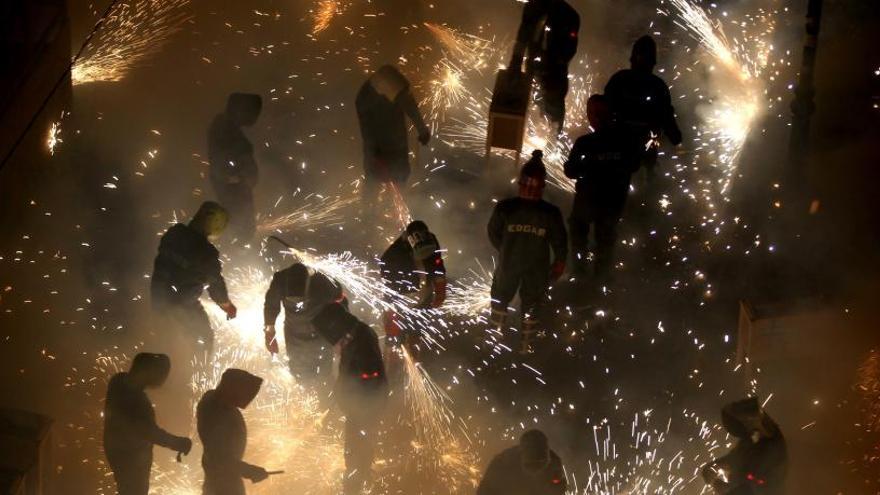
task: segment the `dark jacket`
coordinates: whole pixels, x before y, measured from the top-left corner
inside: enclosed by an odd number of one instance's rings
[[[638,130],[647,137],[651,131],[659,136],[662,131],[674,144],[679,144],[681,140],[681,132],[677,124],[668,86],[661,78],[647,71],[628,69],[624,69],[614,74],[608,82],[604,90],[619,123],[627,127]]]
[[[633,136],[617,126],[612,126],[578,138],[575,143],[564,166],[565,175],[569,178],[576,180],[576,203],[585,202],[599,208],[618,211],[622,209],[630,186],[631,176],[639,167],[639,157],[644,149]]]
[[[209,175],[213,183],[223,185],[234,183],[251,187],[257,184],[258,176],[258,170],[254,155],[254,147],[239,125],[225,113],[216,116],[209,127],[208,142]]]
[[[491,244],[500,252],[499,267],[512,267],[516,265],[550,267],[552,250],[553,261],[565,261],[568,252],[567,235],[563,219],[559,208],[543,200],[534,201],[517,197],[503,200],[496,205],[488,225],[488,233]]]
[[[153,406],[144,390],[131,384],[128,372],[121,372],[113,376],[108,385],[104,413],[104,449],[111,466],[138,459],[151,458],[153,444],[170,448],[175,437],[157,425]]]
[[[404,236],[399,237],[383,254],[380,259],[381,265],[381,273],[384,281],[396,292],[404,294],[419,290],[421,282],[420,276],[424,275],[429,281],[436,277],[446,275],[446,271],[438,241],[434,235],[430,234],[438,250],[423,260],[416,260],[413,248]]]
[[[375,331],[346,310],[341,304],[328,304],[312,320],[315,329],[332,345],[340,344],[341,348],[338,377],[336,387],[336,394],[340,407],[345,414],[373,413],[379,410],[387,399],[388,382],[381,349]]]
[[[427,127],[422,118],[415,100],[408,85],[392,101],[377,92],[371,81],[367,80],[361,87],[356,97],[356,106],[364,148],[365,172],[368,178],[384,182],[388,181],[405,182],[410,173],[408,136],[406,118],[409,118],[420,132],[426,131]]]
[[[376,410],[380,408],[386,399],[388,383],[380,346],[375,332],[369,325],[359,322],[351,329],[347,342],[344,342],[341,350],[337,388],[338,399],[344,412],[351,412],[361,408]]]
[[[205,472],[205,495],[244,495],[245,491],[242,476],[253,466],[243,461],[247,443],[247,428],[241,411],[229,402],[231,397],[239,397],[246,401],[256,395],[261,383],[259,378],[240,373],[236,380],[222,381],[218,388],[205,393],[197,406],[197,430],[204,449],[201,463]]]
[[[524,7],[521,23],[517,35],[517,45],[527,49],[527,56],[531,65],[535,57],[541,57],[543,66],[549,67],[567,67],[577,51],[578,45],[578,36],[580,25],[580,17],[577,11],[564,1],[558,0],[530,0]]]
[[[299,262],[274,274],[264,300],[264,319],[265,325],[274,325],[283,305],[285,312],[285,336],[294,334],[306,338],[316,338],[317,334],[311,326],[311,319],[317,309],[328,303],[342,301],[344,297],[343,289],[340,285],[320,272],[312,271],[307,267]]]
[[[162,236],[155,261],[151,283],[151,294],[154,307],[166,304],[182,305],[197,304],[205,285],[212,300],[221,305],[229,301],[226,285],[221,273],[221,264],[218,251],[203,234],[183,224],[175,224]]]
[[[524,472],[521,462],[520,446],[514,446],[503,451],[492,459],[477,490],[477,495],[561,495],[565,493],[567,485],[559,456],[554,451],[550,452],[550,464],[536,476],[531,476]]]

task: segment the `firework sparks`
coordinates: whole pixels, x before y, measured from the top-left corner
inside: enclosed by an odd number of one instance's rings
[[[343,211],[358,200],[353,196],[348,198],[334,197],[327,197],[315,194],[309,194],[302,199],[303,203],[292,212],[278,216],[267,216],[258,222],[257,230],[262,234],[273,232],[281,233],[304,230],[312,230],[316,228],[341,224],[345,219]],[[284,198],[279,198],[275,205],[279,205]]]
[[[481,38],[474,35],[461,33],[451,28],[431,23],[424,23],[427,28],[443,47],[449,57],[457,61],[457,65],[478,72],[488,67],[493,59],[501,52],[494,45],[494,41]]]
[[[161,50],[171,37],[182,29],[183,24],[192,17],[185,11],[191,0],[132,0],[122,2],[111,11],[94,41],[72,68],[72,79],[74,86],[92,82],[114,82],[122,80],[133,68]]]
[[[64,142],[61,138],[61,125],[60,121],[58,122],[53,122],[50,127],[47,135],[46,144],[50,155],[54,156],[57,146]]]
[[[767,90],[760,76],[767,65],[772,47],[767,41],[774,31],[775,23],[771,15],[762,15],[751,21],[759,26],[756,34],[743,34],[748,43],[731,43],[726,36],[720,23],[711,21],[705,10],[688,0],[670,0],[677,15],[675,23],[696,39],[712,60],[721,66],[720,74],[713,70],[710,76],[710,85],[719,92],[712,104],[697,109],[703,118],[706,132],[719,150],[718,163],[722,169],[723,176],[720,180],[720,194],[725,195],[729,192],[743,147],[754,126],[763,114],[762,99]]]
[[[482,315],[488,311],[491,301],[491,283],[493,276],[494,266],[491,272],[477,259],[477,269],[470,269],[469,272],[471,276],[450,287],[450,296],[444,304],[444,309],[452,314],[463,316],[469,316]]]
[[[317,35],[329,28],[334,18],[342,13],[343,6],[339,0],[319,0],[313,10],[313,22],[312,35]]]

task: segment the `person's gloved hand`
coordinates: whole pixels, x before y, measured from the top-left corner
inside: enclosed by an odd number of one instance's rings
[[[275,329],[273,325],[267,325],[264,329],[264,336],[266,349],[272,354],[277,354],[279,350]]]
[[[247,465],[242,475],[243,478],[248,479],[254,483],[258,483],[267,479],[269,475],[267,471],[263,468],[258,466],[251,465]]]
[[[234,319],[237,314],[237,309],[235,305],[230,301],[225,302],[219,305],[226,314],[228,320]]]
[[[445,302],[447,289],[447,281],[445,277],[436,277],[433,282],[434,293],[431,306],[434,308],[439,308]]]
[[[426,127],[419,132],[418,138],[419,142],[423,145],[427,145],[429,142],[431,138],[431,134],[430,130]]]
[[[188,438],[184,437],[175,437],[172,442],[170,446],[171,450],[180,453],[178,454],[188,455],[192,448],[192,440]]]
[[[554,283],[560,279],[564,272],[566,267],[564,260],[555,261],[551,267],[550,274],[550,279],[551,283]]]

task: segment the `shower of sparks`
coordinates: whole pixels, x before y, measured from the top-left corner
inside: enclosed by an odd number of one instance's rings
[[[763,103],[767,90],[762,75],[768,63],[772,47],[769,41],[775,29],[775,16],[763,13],[735,24],[743,29],[743,41],[730,42],[725,34],[721,24],[710,19],[706,11],[689,0],[669,0],[677,16],[674,22],[700,43],[713,63],[709,79],[710,89],[717,93],[710,105],[697,109],[703,119],[710,144],[719,149],[717,159],[723,173],[718,182],[720,194],[726,197],[732,184],[743,147],[753,128],[764,114],[765,107]],[[746,26],[757,26],[750,32],[746,32]]]
[[[501,50],[497,49],[493,40],[484,39],[474,35],[465,34],[448,27],[430,23],[424,23],[426,27],[442,46],[449,59],[455,60],[457,66],[466,67],[470,70],[479,72],[489,67]]]
[[[187,10],[190,0],[130,0],[122,2],[113,9],[99,30],[92,42],[72,69],[72,79],[74,86],[92,82],[116,82],[122,80],[132,69],[160,51],[191,17]]]
[[[61,138],[61,122],[53,122],[50,127],[48,133],[46,142],[49,153],[54,156],[56,148],[59,144],[64,142]]]
[[[491,284],[493,276],[494,266],[491,272],[477,259],[477,269],[469,269],[470,276],[458,281],[450,286],[450,294],[444,305],[444,310],[455,315],[466,316],[479,316],[484,314],[489,310],[491,301]]]
[[[385,193],[390,194],[399,226],[400,230],[404,230],[413,220],[409,207],[406,203],[396,183],[392,182],[388,182]]]
[[[312,34],[316,35],[327,29],[331,24],[334,18],[342,13],[343,7],[339,0],[318,0],[318,1],[313,10],[313,23]]]
[[[421,365],[415,362],[410,354],[405,348],[400,348],[398,357],[403,360],[405,375],[405,384],[404,393],[406,404],[411,414],[415,435],[414,452],[407,456],[407,463],[415,463],[420,476],[428,475],[450,493],[461,493],[475,488],[479,479],[478,458],[470,444],[466,424],[457,418],[449,407],[451,400],[431,378]]]
[[[335,197],[327,197],[315,194],[309,194],[302,199],[303,203],[293,211],[279,216],[270,215],[262,218],[258,221],[257,229],[262,235],[273,232],[280,233],[308,230],[313,230],[319,227],[338,225],[344,222],[345,218],[343,211],[358,201],[354,196],[345,198]],[[280,204],[284,198],[279,198],[275,205]]]
[[[856,385],[858,392],[862,395],[865,406],[864,410],[865,414],[865,418],[864,425],[867,431],[875,433],[880,433],[880,352],[873,349],[859,367],[857,376],[858,380]],[[878,451],[880,451],[880,445],[877,445]]]
[[[437,76],[429,82],[429,87],[426,95],[421,102],[421,106],[429,108],[427,112],[430,121],[435,124],[439,121],[444,120],[447,111],[458,107],[461,102],[468,96],[469,92],[464,83],[464,72],[447,59],[442,59],[437,67]]]

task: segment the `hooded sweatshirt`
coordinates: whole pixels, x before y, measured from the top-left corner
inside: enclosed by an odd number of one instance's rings
[[[274,274],[264,300],[264,320],[266,325],[274,325],[283,305],[285,312],[284,322],[286,334],[295,335],[304,338],[314,338],[318,337],[311,324],[311,319],[316,313],[318,309],[329,303],[340,301],[344,298],[343,289],[339,284],[320,272],[312,271],[305,265],[301,263],[297,263]]]
[[[154,306],[163,304],[186,305],[197,304],[205,285],[212,300],[221,305],[229,301],[226,285],[221,273],[221,265],[218,251],[208,240],[205,235],[185,224],[175,224],[162,236],[155,261],[151,283],[151,293]]]

